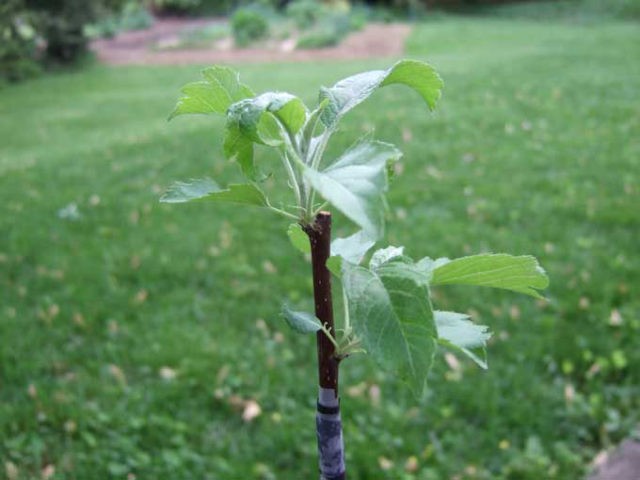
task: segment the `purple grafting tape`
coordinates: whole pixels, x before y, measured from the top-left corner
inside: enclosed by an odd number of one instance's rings
[[[339,402],[334,390],[320,388],[318,402],[318,410],[316,418],[320,472],[322,476],[320,480],[345,480],[345,475],[344,446],[343,442],[341,418],[339,411]]]

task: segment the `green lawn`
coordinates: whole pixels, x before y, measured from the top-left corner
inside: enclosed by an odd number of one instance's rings
[[[50,479],[310,479],[316,477],[314,410],[316,388],[314,339],[292,335],[277,316],[283,299],[301,306],[311,306],[310,265],[287,244],[287,222],[261,212],[214,205],[160,205],[156,199],[172,180],[210,175],[224,183],[239,177],[236,166],[221,159],[220,119],[185,117],[166,123],[181,85],[197,77],[200,67],[94,69],[52,76],[0,90],[0,478],[36,479],[56,468]],[[637,24],[545,25],[523,21],[446,19],[417,26],[408,43],[407,56],[428,60],[439,69],[447,85],[439,110],[430,116],[411,91],[388,87],[350,114],[332,149],[342,149],[364,130],[375,126],[377,137],[399,145],[406,154],[390,195],[389,244],[405,244],[410,256],[456,256],[487,251],[536,254],[552,279],[546,303],[504,292],[461,288],[436,291],[437,308],[467,310],[494,330],[487,373],[461,358],[456,370],[439,357],[426,398],[418,402],[394,380],[378,373],[368,357],[355,357],[344,362],[340,379],[350,479],[580,479],[594,454],[632,433],[640,418],[640,102],[640,31]],[[277,87],[313,101],[318,87],[360,70],[388,66],[392,60],[365,62],[241,66],[243,80],[258,91]],[[242,402],[257,401],[263,413],[251,422],[242,420]],[[354,228],[337,216],[338,234]]]

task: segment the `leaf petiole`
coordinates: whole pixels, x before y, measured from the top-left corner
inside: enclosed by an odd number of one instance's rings
[[[327,327],[326,324],[323,324],[320,330],[324,333],[331,342],[335,348],[336,351],[340,350],[339,349],[339,345],[338,343]]]
[[[284,210],[274,207],[270,204],[266,207],[275,213],[290,219],[292,219],[296,221],[299,221],[299,217]]]
[[[294,192],[295,198],[296,196],[297,207],[302,210],[302,197],[300,187],[297,176],[285,151],[282,156],[283,164],[287,173],[289,180],[290,185]],[[300,212],[303,214],[305,212]]]

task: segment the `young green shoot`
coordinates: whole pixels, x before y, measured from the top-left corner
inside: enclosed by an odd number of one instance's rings
[[[345,479],[346,472],[338,397],[338,368],[341,361],[357,353],[367,353],[383,368],[400,379],[419,397],[423,394],[436,352],[442,347],[465,355],[482,368],[487,368],[485,348],[490,335],[488,327],[475,324],[468,315],[434,309],[430,288],[439,285],[473,285],[505,289],[537,297],[548,284],[547,276],[534,257],[502,254],[479,254],[452,260],[424,258],[415,260],[404,254],[404,248],[391,246],[368,253],[384,237],[386,196],[389,183],[388,170],[403,155],[396,146],[364,137],[336,158],[326,158],[326,149],[342,118],[380,88],[392,85],[405,85],[416,92],[430,110],[435,109],[444,83],[431,65],[413,60],[402,60],[388,69],[359,73],[339,81],[329,88],[321,88],[317,105],[311,110],[296,96],[283,92],[268,92],[257,95],[240,81],[238,73],[228,67],[216,66],[204,70],[202,80],[185,85],[177,105],[170,118],[185,114],[219,115],[225,118],[223,149],[225,156],[239,165],[246,182],[222,187],[209,178],[174,183],[161,198],[162,202],[179,203],[194,201],[226,202],[264,208],[291,221],[287,233],[293,247],[312,258],[315,314],[283,306],[282,317],[294,331],[303,334],[315,333],[318,345],[319,388],[317,423],[319,461],[322,478],[328,480]],[[291,195],[291,203],[274,206],[261,187],[267,176],[254,159],[255,145],[269,146],[280,159]],[[331,239],[331,214],[324,210],[330,207],[344,214],[358,229],[348,238]],[[338,325],[334,324],[331,285],[332,278],[340,283],[344,313]]]

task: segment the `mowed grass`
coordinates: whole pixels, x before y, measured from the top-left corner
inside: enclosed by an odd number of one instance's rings
[[[221,119],[188,117],[165,123],[182,84],[197,77],[200,67],[95,69],[50,77],[0,90],[0,477],[27,479],[302,479],[317,478],[314,414],[316,380],[314,339],[290,334],[277,315],[283,300],[308,309],[311,305],[310,264],[287,243],[287,222],[260,210],[211,205],[160,205],[156,199],[171,181],[209,175],[224,183],[239,178],[236,166],[221,159]],[[439,357],[425,399],[417,400],[364,356],[346,359],[341,370],[343,417],[350,479],[580,479],[594,455],[632,433],[640,418],[640,248],[640,126],[638,32],[637,24],[551,25],[499,20],[446,19],[415,27],[406,55],[432,62],[446,80],[446,91],[437,113],[431,115],[410,91],[388,87],[352,113],[330,149],[337,152],[371,127],[378,138],[398,144],[406,153],[389,195],[388,243],[405,245],[410,256],[458,256],[486,251],[536,254],[552,278],[546,302],[490,290],[451,288],[436,291],[436,308],[470,312],[494,331],[486,373],[465,360]],[[241,66],[242,78],[259,92],[277,87],[313,101],[319,86],[365,69],[386,67],[392,60],[363,62]],[[337,234],[354,230],[342,216],[335,217]],[[258,404],[262,413],[248,422],[244,417]],[[265,186],[274,196],[278,181]],[[261,164],[274,161],[260,151]]]

